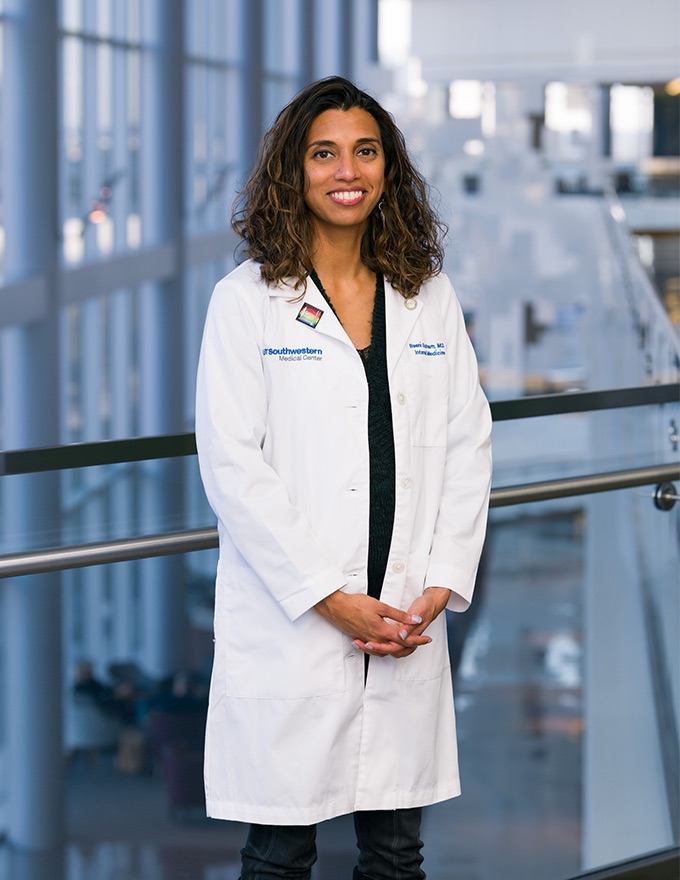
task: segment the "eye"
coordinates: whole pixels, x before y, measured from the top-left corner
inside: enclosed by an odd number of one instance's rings
[[[377,155],[377,149],[373,147],[369,146],[365,146],[358,151],[360,156],[372,156]]]
[[[312,153],[312,158],[325,159],[332,155],[330,150],[326,149],[318,149]]]

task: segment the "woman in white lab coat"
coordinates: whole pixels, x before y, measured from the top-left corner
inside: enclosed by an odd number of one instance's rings
[[[242,855],[242,878],[308,877],[316,856],[315,823],[345,813],[353,812],[360,855],[354,878],[424,878],[419,833],[421,807],[459,794],[453,698],[443,610],[464,611],[470,603],[485,530],[490,480],[490,418],[459,304],[442,268],[441,227],[428,203],[426,185],[409,159],[402,136],[388,113],[371,96],[335,76],[310,85],[282,110],[264,140],[256,166],[238,204],[233,222],[248,259],[217,284],[208,311],[198,373],[196,431],[201,475],[218,522],[220,541],[215,608],[215,652],[207,730],[205,768],[207,805],[210,816],[252,823]]]

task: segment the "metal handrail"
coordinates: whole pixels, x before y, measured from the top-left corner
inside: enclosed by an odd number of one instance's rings
[[[4,578],[58,571],[97,565],[184,553],[216,548],[218,544],[218,534],[215,526],[174,532],[139,536],[61,547],[47,548],[0,556],[0,578]]]
[[[523,503],[569,497],[653,484],[660,484],[680,478],[680,461],[675,463],[642,467],[626,470],[614,471],[498,488],[491,491],[490,507],[503,507]]]
[[[490,404],[494,422],[553,415],[592,412],[613,409],[669,403],[680,403],[680,383],[666,383],[654,385],[612,389],[597,391],[567,392],[493,401]]]
[[[211,549],[218,547],[218,535],[215,526],[161,534],[139,536],[64,547],[57,547],[0,555],[0,579],[97,565]],[[496,507],[602,492],[645,485],[658,484],[680,478],[680,462],[672,464],[658,465],[492,489],[490,505]]]
[[[196,453],[195,435],[191,432],[183,433],[71,444],[0,452],[0,476],[42,472],[91,466],[117,464],[189,456]],[[597,391],[560,393],[494,401],[490,403],[493,421],[501,421],[564,414],[680,402],[680,382]]]

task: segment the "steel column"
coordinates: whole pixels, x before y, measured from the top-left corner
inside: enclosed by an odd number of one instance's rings
[[[5,446],[42,445],[59,441],[59,412],[57,290],[58,241],[57,214],[58,0],[7,0],[5,7],[5,65],[2,140],[3,162],[11,172],[2,177],[6,239],[5,272],[9,282],[41,275],[47,280],[48,306],[44,319],[4,330],[2,346],[3,442]],[[28,850],[47,850],[58,846],[63,838],[64,767],[62,737],[61,591],[59,574],[47,573],[26,582],[11,579],[4,584],[6,739],[7,754],[8,838],[11,845]],[[4,542],[11,547],[34,546],[58,526],[59,502],[57,474],[18,476],[4,484]]]

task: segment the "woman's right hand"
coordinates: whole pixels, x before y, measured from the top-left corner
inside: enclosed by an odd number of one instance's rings
[[[406,656],[414,651],[419,646],[427,644],[431,641],[430,637],[411,633],[411,628],[421,623],[422,619],[408,612],[402,611],[365,594],[351,594],[335,591],[314,606],[319,614],[350,637],[359,649],[372,656]]]

